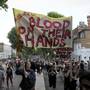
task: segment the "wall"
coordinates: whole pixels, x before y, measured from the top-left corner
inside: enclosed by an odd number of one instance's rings
[[[12,49],[9,45],[3,44],[3,50],[4,51],[0,52],[0,59],[10,58],[12,53]]]
[[[71,54],[73,54],[73,58],[75,58],[75,60],[82,60],[86,61],[90,59],[90,48],[81,47],[80,43],[76,44],[75,43],[74,52]]]

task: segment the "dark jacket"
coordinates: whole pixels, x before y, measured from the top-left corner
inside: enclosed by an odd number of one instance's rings
[[[35,80],[33,80],[33,85],[31,84],[30,83],[28,78],[26,76],[25,78],[25,73],[24,69],[17,68],[15,72],[17,75],[22,75],[22,80],[20,84],[21,89],[24,90],[32,90],[33,87],[35,87],[36,77],[35,72],[31,69],[25,72],[32,73],[34,76]]]

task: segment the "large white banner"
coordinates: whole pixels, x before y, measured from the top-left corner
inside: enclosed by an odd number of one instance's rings
[[[23,41],[25,46],[30,47],[48,48],[55,48],[68,47],[72,47],[72,37],[71,39],[72,35],[71,33],[72,27],[72,17],[55,18],[52,18],[42,15],[29,12],[27,12],[19,10],[14,9],[14,13],[16,25],[18,30],[19,35],[20,33],[21,38]]]

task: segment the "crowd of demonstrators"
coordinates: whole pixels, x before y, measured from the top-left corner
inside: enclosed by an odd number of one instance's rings
[[[8,89],[10,86],[9,82],[10,80],[12,87],[13,85],[13,70],[10,62],[1,62],[0,67],[0,87],[3,87],[4,89],[5,83],[6,80],[6,83]]]
[[[30,60],[31,64],[31,69],[32,69],[39,74],[41,74],[44,67],[44,62],[39,60],[34,61],[33,59],[31,62]]]
[[[44,65],[48,73],[49,82],[49,86],[55,88],[56,88],[57,77],[57,73],[60,74],[60,78],[63,80],[64,84],[64,90],[83,90],[81,88],[83,87],[80,85],[82,76],[85,71],[88,71],[89,67],[88,66],[88,61],[87,63],[83,61],[68,60],[67,61],[65,60],[60,60],[62,61],[58,60],[58,62],[57,62],[53,60],[54,61],[49,61],[48,63],[44,63],[46,64]]]
[[[21,90],[35,90],[36,76],[35,72],[37,71],[37,73],[41,74],[43,66],[43,62],[41,61],[31,61],[29,60],[25,61],[21,59],[17,59],[15,62],[11,61],[8,61],[4,63],[1,65],[0,66],[0,87],[1,89],[3,83],[5,85],[6,82],[7,87],[5,87],[9,89],[12,85],[13,86],[14,85],[13,80],[13,78],[14,74],[19,75],[23,76],[22,77],[22,78],[21,82],[19,86],[20,86]],[[4,65],[5,69],[3,67]]]
[[[78,89],[82,90],[82,86],[80,85],[82,76],[82,74],[90,68],[88,64],[90,62],[87,62],[87,63],[83,61],[67,60],[60,60],[54,61],[56,60],[48,61],[48,62],[37,60],[38,61],[32,60],[33,61],[29,60],[25,61],[21,60],[17,60],[17,61],[13,63],[11,62],[6,63],[6,67],[5,74],[4,76],[3,70],[0,69],[0,84],[1,86],[3,82],[4,84],[4,79],[6,79],[7,88],[8,87],[10,87],[10,82],[13,87],[13,70],[15,70],[15,72],[17,75],[21,75],[22,76],[22,80],[20,84],[21,90],[35,90],[36,77],[35,72],[38,72],[36,73],[41,74],[43,70],[43,69],[47,71],[48,75],[48,78],[49,86],[54,88],[55,89],[57,85],[56,84],[57,80],[57,76],[59,73],[60,77],[64,83],[64,90],[80,90]]]
[[[1,87],[6,88],[5,87],[9,89],[10,87],[14,85],[13,81],[13,77],[16,72],[17,75],[21,75],[22,76],[22,80],[19,86],[20,86],[22,90],[25,90],[26,87],[26,90],[35,90],[35,87],[36,77],[34,69],[32,69],[30,68],[31,64],[31,62],[24,61],[20,59],[18,60],[17,60],[13,62],[14,61],[10,61],[6,60],[8,61],[2,63],[1,65],[0,63],[0,89]],[[5,83],[6,83],[7,86],[4,87]],[[31,84],[32,82],[32,86]],[[32,65],[33,67],[33,64]]]
[[[36,69],[38,74],[41,74],[42,72],[43,66],[43,62],[41,61],[37,61],[36,64]]]
[[[36,77],[35,72],[38,72],[36,73],[41,74],[44,67],[44,62],[39,60],[30,60],[24,61],[19,59],[19,60],[16,61],[16,72],[15,70],[16,75],[21,75],[22,76],[22,80],[20,84],[20,86],[21,90],[35,90]]]
[[[80,90],[78,89],[82,90],[82,86],[80,85],[81,83],[81,79],[83,75],[87,70],[88,72],[88,65],[86,64],[89,64],[83,61],[77,61],[71,60],[73,61],[69,60],[68,62],[64,62],[65,66],[63,71],[64,79],[64,90]]]

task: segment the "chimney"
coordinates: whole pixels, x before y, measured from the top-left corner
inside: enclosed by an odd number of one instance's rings
[[[90,15],[88,16],[87,17],[88,29],[90,29]]]

